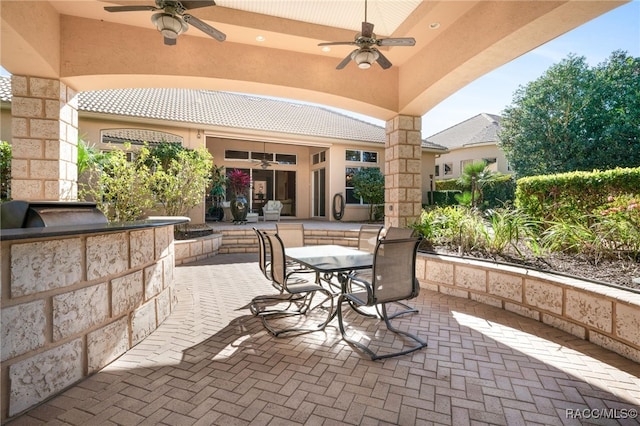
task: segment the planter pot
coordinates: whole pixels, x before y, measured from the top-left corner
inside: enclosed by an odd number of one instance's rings
[[[243,195],[238,195],[232,200],[230,205],[232,214],[235,222],[245,222],[247,217],[248,209],[248,203],[247,198]]]

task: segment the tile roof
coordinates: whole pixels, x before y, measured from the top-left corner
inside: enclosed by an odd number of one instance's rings
[[[321,106],[265,97],[219,91],[161,88],[148,88],[144,89],[117,89],[83,92],[79,93],[78,102],[79,111],[173,121],[178,122],[244,129],[370,142],[384,144],[386,137],[385,128],[346,115]],[[0,76],[0,101],[11,102],[10,78]],[[422,146],[426,148],[444,150],[444,147],[423,141]]]
[[[482,113],[426,138],[428,142],[443,146],[451,149],[486,143],[497,142],[500,128],[501,116],[486,113]]]

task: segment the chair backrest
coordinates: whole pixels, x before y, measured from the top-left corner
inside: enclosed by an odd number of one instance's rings
[[[270,248],[271,260],[271,272],[272,280],[286,290],[286,260],[283,242],[277,234],[264,234],[265,238]]]
[[[259,256],[259,265],[260,269],[266,278],[270,280],[272,279],[271,275],[267,268],[268,259],[270,250],[266,247],[265,234],[261,231],[254,227],[253,229],[256,234],[258,238]]]
[[[388,240],[397,239],[405,239],[414,237],[415,233],[415,230],[408,228],[392,227],[388,227],[384,233],[383,238]]]
[[[304,246],[304,227],[302,223],[280,223],[282,222],[276,224],[276,231],[278,236],[279,236],[285,247],[289,248],[294,247],[300,247]]]
[[[382,226],[378,225],[371,225],[365,224],[360,227],[358,238],[358,249],[364,251],[371,253],[375,251],[380,234],[382,230]]]
[[[421,238],[406,238],[404,239],[383,239],[378,242],[374,255],[372,281],[372,299],[368,302],[375,304],[415,298],[419,292],[419,283],[415,275],[417,249]]]
[[[282,209],[282,203],[278,200],[269,200],[265,206],[266,210],[271,211],[278,211]]]

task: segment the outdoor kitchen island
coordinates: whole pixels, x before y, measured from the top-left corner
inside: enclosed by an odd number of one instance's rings
[[[185,222],[187,218],[170,217],[123,223],[95,223],[2,229],[0,236],[2,253],[1,298],[1,401],[3,421],[34,406],[102,368],[143,340],[167,318],[175,306],[173,226]]]

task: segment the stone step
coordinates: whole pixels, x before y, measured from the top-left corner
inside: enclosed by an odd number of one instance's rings
[[[242,228],[240,229],[221,229],[222,239],[221,245],[219,249],[219,253],[258,253],[258,240],[252,228]],[[330,244],[357,247],[358,243],[358,231],[344,230],[305,230],[305,244],[310,245],[321,245]]]

